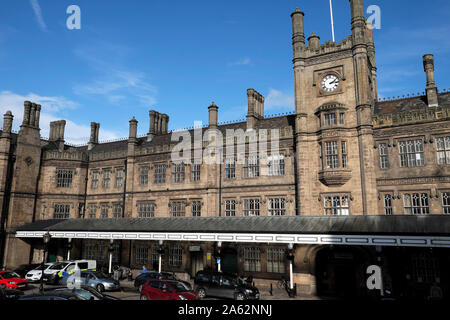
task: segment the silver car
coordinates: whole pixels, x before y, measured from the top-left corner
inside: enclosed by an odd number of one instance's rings
[[[120,289],[120,282],[106,275],[102,272],[98,271],[80,271],[81,277],[78,279],[71,277],[67,277],[67,276],[62,279],[61,284],[65,285],[69,284],[66,282],[70,281],[73,286],[79,284],[83,286],[88,286],[94,288],[99,292],[110,291],[115,291]]]

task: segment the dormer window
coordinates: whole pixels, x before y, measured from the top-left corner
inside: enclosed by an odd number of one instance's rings
[[[326,127],[330,127],[340,125],[345,125],[345,113],[347,109],[344,105],[337,102],[330,102],[332,103],[327,103],[321,106],[317,109],[315,113],[319,120],[320,126]]]

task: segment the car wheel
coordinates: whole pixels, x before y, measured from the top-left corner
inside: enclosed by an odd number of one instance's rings
[[[201,288],[199,290],[198,288],[197,294],[200,299],[202,299],[206,297],[206,293],[205,289]]]
[[[235,300],[245,300],[245,295],[242,293],[237,293],[235,296]]]
[[[145,295],[141,295],[140,298],[140,300],[148,300],[148,297]]]
[[[98,284],[96,287],[97,291],[99,291],[101,293],[105,291],[105,289],[103,285],[102,284]]]

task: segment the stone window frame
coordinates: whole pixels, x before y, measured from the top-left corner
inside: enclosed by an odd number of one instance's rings
[[[337,193],[327,193],[321,194],[321,199],[323,199],[322,204],[323,208],[323,212],[325,216],[351,216],[351,205],[352,197],[350,192],[339,192]],[[346,202],[343,201],[346,200]]]
[[[169,201],[169,205],[171,209],[171,217],[185,217],[186,215],[186,209],[187,205],[186,200],[180,199],[174,199]]]
[[[271,176],[285,176],[286,172],[286,160],[285,162],[286,157],[284,153],[280,152],[279,154],[275,155],[275,154],[268,156],[267,161],[268,171],[268,175]],[[274,163],[274,165],[271,164]]]
[[[238,202],[237,199],[233,198],[229,198],[231,199],[224,199],[224,208],[225,216],[229,217],[234,216],[236,216],[236,210]]]
[[[260,216],[261,210],[261,202],[260,198],[245,198],[242,200],[243,210],[243,216]]]
[[[441,201],[442,206],[443,214],[448,215],[450,215],[450,190],[440,190],[442,200]]]
[[[260,160],[258,155],[246,155],[244,160],[243,173],[244,178],[247,179],[258,178],[260,175]]]
[[[327,138],[319,142],[319,156],[322,170],[330,170],[349,169],[349,164],[348,160],[349,158],[349,146],[348,139],[344,138]],[[332,150],[327,147],[331,143],[336,143],[336,153],[329,153],[326,151]],[[345,149],[346,153],[343,153]],[[328,161],[332,159],[332,162]],[[333,165],[329,166],[330,163]]]
[[[266,260],[266,272],[271,273],[275,273],[284,274],[286,271],[286,254],[285,249],[277,247],[269,247],[268,249],[267,247]]]
[[[142,186],[147,186],[149,183],[149,178],[150,166],[148,165],[142,165],[140,166],[139,167],[139,185]]]
[[[102,170],[102,188],[105,189],[109,189],[111,185],[111,179],[112,169],[110,168],[105,168],[103,169]]]
[[[386,170],[390,169],[389,152],[389,142],[387,141],[381,141],[377,143],[378,152],[379,168],[382,170]]]
[[[109,212],[110,204],[108,203],[101,203],[100,206],[100,217],[101,219],[105,219],[109,218]],[[104,209],[106,208],[106,215]]]
[[[262,252],[261,248],[257,247],[244,247],[243,249],[244,271],[247,272],[261,272],[261,262]]]
[[[169,253],[168,262],[169,266],[176,267],[181,267],[182,265],[183,252],[183,248],[181,244],[171,244],[169,247]]]
[[[191,201],[191,212],[193,217],[201,217],[202,207],[202,200],[200,199],[195,199]]]
[[[113,218],[117,219],[119,218],[123,218],[123,206],[121,202],[116,202],[112,204],[112,212]]]
[[[168,167],[167,163],[156,163],[153,165],[154,173],[154,180],[153,178],[154,184],[164,184],[166,183],[167,167]]]
[[[199,182],[201,179],[201,172],[202,164],[198,163],[192,163],[191,166],[191,181],[194,182]]]
[[[137,203],[137,207],[138,217],[141,218],[151,218],[155,217],[155,213],[156,205],[154,202],[155,201],[138,201]],[[144,209],[146,210],[141,210]]]
[[[115,187],[118,188],[122,188],[124,184],[125,171],[126,170],[122,167],[115,169]],[[121,172],[120,176],[119,173],[119,172]]]
[[[440,165],[450,165],[450,135],[445,135],[447,136],[439,136],[435,137],[436,145],[437,164]],[[440,147],[441,143],[439,140],[442,140],[442,147]],[[441,156],[439,155],[443,155],[443,157]]]
[[[71,204],[65,203],[55,203],[53,206],[54,211],[53,215],[53,219],[69,219],[70,217],[70,212]]]
[[[97,215],[97,211],[98,207],[96,203],[89,203],[88,208],[89,212],[88,215],[89,219],[96,219]]]
[[[91,189],[98,189],[100,174],[100,170],[98,169],[94,170],[92,170],[91,175]]]
[[[345,105],[338,102],[327,102],[316,109],[315,114],[317,117],[320,128],[325,129],[340,128],[344,127],[346,123],[345,116],[349,109]],[[328,117],[333,114],[335,115],[332,117]],[[333,120],[332,122],[329,120]]]
[[[142,243],[137,243],[135,246],[135,252],[134,259],[135,265],[139,266],[146,265],[147,267],[149,260],[149,248],[148,244]]]
[[[399,159],[400,168],[404,168],[425,167],[425,150],[424,146],[425,142],[425,137],[411,137],[409,138],[403,138],[397,140],[398,147]],[[420,141],[421,151],[416,149],[418,144]],[[409,147],[413,143],[414,150],[410,150]],[[421,155],[421,159],[417,159],[417,155]],[[420,160],[421,161],[418,165],[416,162]]]
[[[431,201],[430,192],[422,190],[423,191],[402,191],[402,195],[404,214],[407,215],[430,215],[430,209]],[[408,202],[409,197],[409,204]]]
[[[394,200],[396,199],[395,192],[393,191],[381,191],[379,195],[379,200],[381,200],[383,205],[384,214],[387,215],[393,215],[394,213]]]
[[[276,195],[272,196],[267,196],[267,204],[268,216],[286,216],[287,210],[287,205],[288,201],[287,196],[283,196]],[[271,204],[276,204],[274,205]]]
[[[65,169],[61,168],[56,170],[56,187],[59,188],[72,188],[72,185],[73,177],[76,173],[76,170],[72,169]]]
[[[236,158],[234,157],[230,157],[225,159],[225,180],[231,180],[236,179]]]
[[[186,165],[183,161],[182,163],[172,163],[171,165],[172,179],[172,183],[183,183],[185,182],[186,170]]]

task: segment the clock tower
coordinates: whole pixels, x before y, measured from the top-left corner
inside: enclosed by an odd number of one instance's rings
[[[365,21],[363,0],[350,0],[351,14],[351,30],[352,34],[339,43],[328,41],[321,45],[319,36],[314,33],[305,42],[304,23],[304,13],[297,9],[292,14],[295,94],[296,128],[296,149],[298,186],[297,215],[364,215],[377,213],[377,198],[375,168],[373,163],[374,149],[372,116],[377,96],[375,54],[372,30]]]

